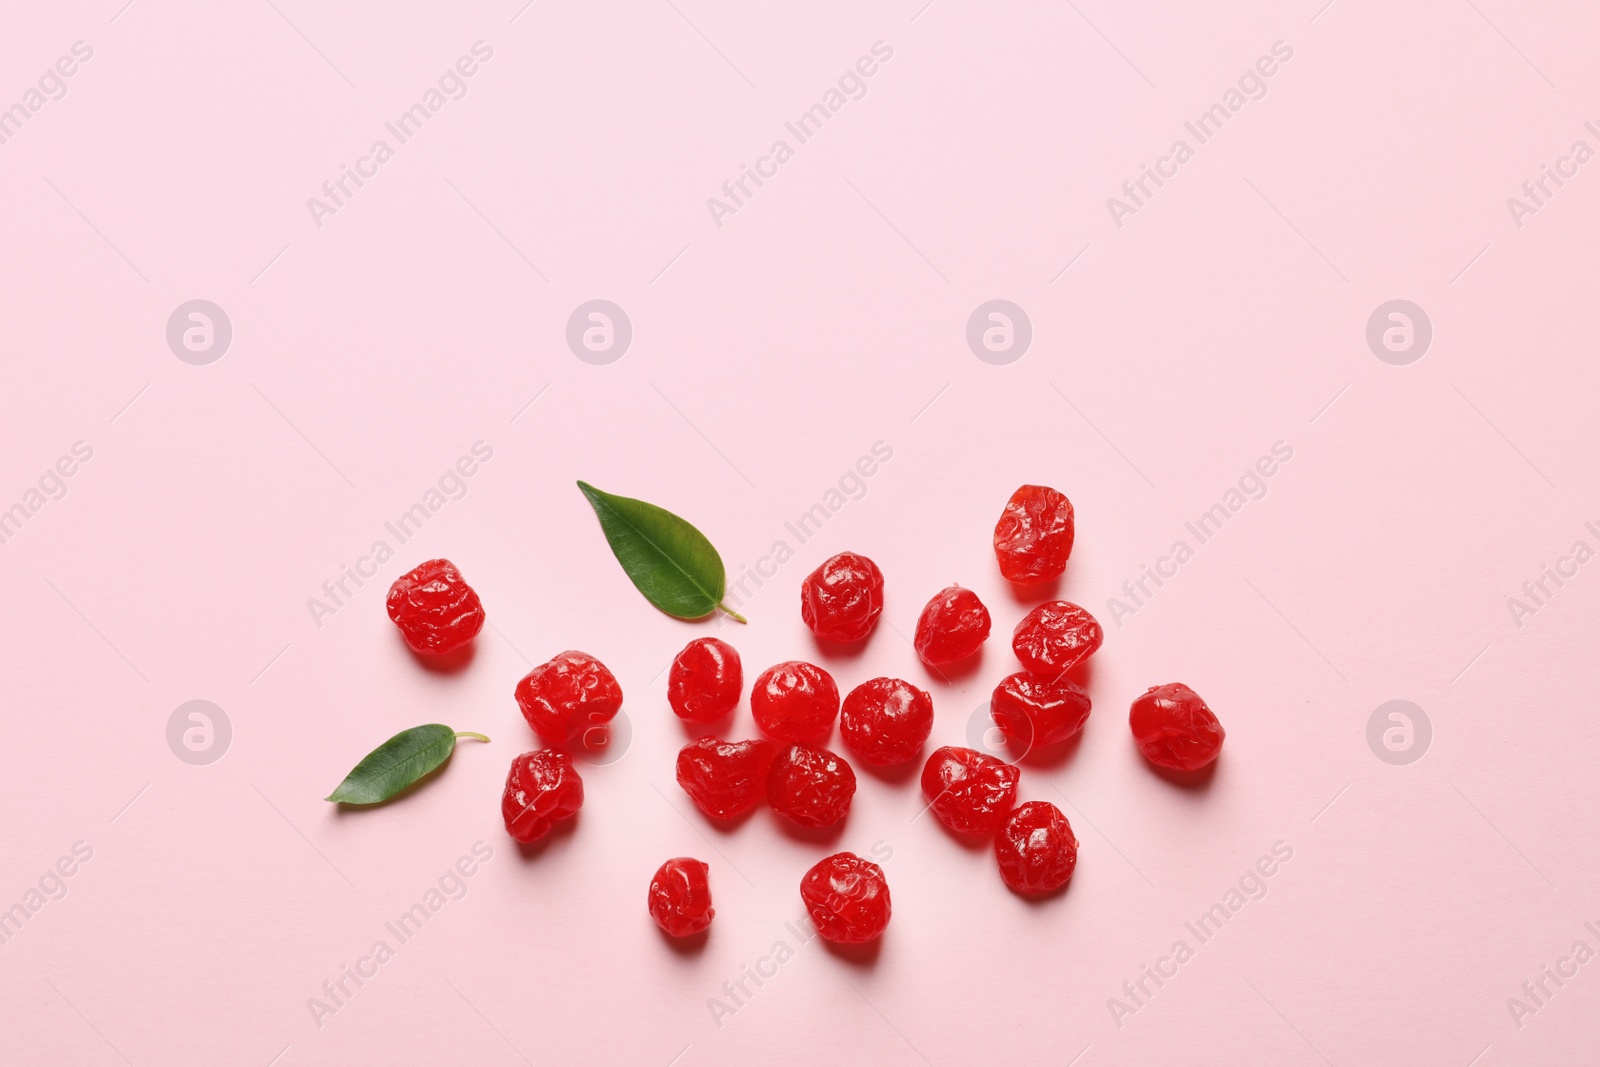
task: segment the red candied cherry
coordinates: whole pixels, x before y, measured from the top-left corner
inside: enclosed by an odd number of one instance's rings
[[[801,882],[801,896],[813,924],[824,939],[840,944],[854,944],[874,940],[883,933],[890,919],[891,907],[889,889],[880,866],[849,852],[841,852],[821,860],[807,871]]]
[[[861,684],[851,691],[843,701],[840,722],[840,732],[846,747],[861,760],[873,766],[888,766],[903,763],[915,757],[931,732],[934,715],[933,704],[928,693],[902,680],[880,676]]]
[[[648,909],[655,922],[668,935],[681,938],[696,934],[708,928],[715,914],[709,889],[707,864],[697,859],[681,857],[666,860],[654,875],[649,886]]]
[[[522,843],[537,841],[547,835],[555,824],[576,814],[583,802],[583,784],[569,757],[560,751],[544,749],[525,753],[515,758],[510,768],[502,798],[502,813],[506,828],[511,837]]]
[[[988,611],[973,591],[953,584],[934,596],[923,609],[917,624],[914,643],[916,651],[923,661],[932,667],[957,661],[972,655],[990,634],[991,622]]]
[[[1171,683],[1150,688],[1133,702],[1130,715],[1130,724],[1136,743],[1145,758],[1156,765],[1175,770],[1190,771],[1201,768],[1215,760],[1226,735],[1216,716],[1198,694],[1182,683]]]
[[[1001,572],[1007,580],[1021,584],[1035,584],[1057,578],[1063,573],[1072,549],[1075,533],[1074,510],[1068,498],[1057,490],[1045,486],[1023,485],[1009,499],[996,526],[993,541]]]
[[[485,623],[485,614],[478,595],[466,582],[454,564],[445,558],[425,562],[395,580],[387,596],[387,614],[399,628],[408,647],[420,654],[441,655],[458,650],[472,641]]]
[[[993,692],[990,705],[991,716],[1002,734],[1012,744],[1025,747],[1046,746],[1069,739],[1080,731],[1091,711],[1091,700],[1081,687],[1060,675],[1047,677],[1019,671],[1003,679]]]
[[[737,706],[742,688],[742,665],[737,650],[715,637],[702,637],[690,642],[675,658],[669,671],[668,702],[677,716],[688,722],[709,723],[728,715]]]
[[[774,747],[762,738],[732,743],[713,737],[704,737],[685,745],[677,757],[677,781],[698,808],[706,815],[720,819],[734,818],[756,808],[767,796],[767,774],[774,757]]]
[[[969,748],[943,747],[931,754],[921,774],[921,787],[936,817],[950,830],[966,834],[986,834],[994,832],[1014,803],[1020,772],[1016,767]]]
[[[516,686],[515,697],[524,717],[537,734],[550,744],[565,744],[575,737],[610,721],[621,707],[624,695],[616,679],[603,663],[587,653],[569,650],[561,653],[529,672]]]
[[[1040,675],[1054,675],[1070,669],[1100,649],[1104,635],[1101,626],[1088,611],[1067,601],[1051,601],[1037,606],[1024,617],[1014,630],[1012,647],[1018,658],[1028,670]]]
[[[758,728],[775,741],[819,744],[828,738],[841,705],[838,690],[832,676],[823,669],[803,661],[789,661],[772,666],[754,681],[750,697],[751,708]]]
[[[1032,801],[1018,806],[1005,821],[996,838],[995,851],[1002,879],[1012,891],[1024,894],[1041,894],[1057,890],[1071,879],[1076,864],[1078,843],[1064,814],[1052,802]]]
[[[883,608],[883,575],[872,559],[853,552],[844,552],[831,557],[804,579],[801,589],[801,612],[803,621],[818,638],[841,643],[861,640],[871,633]]]
[[[830,751],[801,744],[794,744],[778,753],[771,764],[767,781],[767,800],[773,809],[799,826],[813,828],[832,826],[845,818],[849,811],[856,786],[855,773],[843,758]]]

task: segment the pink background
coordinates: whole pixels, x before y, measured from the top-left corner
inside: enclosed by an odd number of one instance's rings
[[[0,508],[19,502],[78,440],[94,453],[0,550],[6,592],[0,908],[21,901],[78,841],[93,854],[0,950],[4,1060],[32,1064],[629,1063],[1515,1064],[1588,1063],[1600,1055],[1600,961],[1515,1019],[1506,1002],[1600,927],[1593,664],[1600,564],[1591,562],[1518,627],[1506,600],[1600,521],[1593,447],[1597,161],[1517,225],[1505,203],[1600,119],[1591,6],[1497,0],[1171,5],[802,4],[476,2],[436,5],[101,0],[12,8],[0,37],[0,106],[10,106],[79,40],[94,54],[0,149],[1,286]],[[1063,488],[1078,506],[1078,546],[1061,592],[1108,622],[1090,687],[1097,707],[1075,752],[1024,765],[1022,797],[1061,803],[1083,843],[1068,893],[1032,904],[1003,889],[988,850],[963,848],[926,817],[914,781],[865,773],[847,826],[823,842],[783,831],[765,811],[729,833],[708,827],[672,780],[683,732],[665,706],[662,667],[694,635],[734,639],[751,675],[776,660],[819,655],[797,615],[798,581],[836,550],[868,552],[888,575],[885,621],[860,656],[825,658],[844,688],[887,672],[934,692],[937,744],[965,744],[970,716],[1014,664],[1006,638],[1026,606],[998,578],[988,538],[1004,498],[1029,480]],[[573,480],[665,504],[708,532],[737,578],[880,440],[894,455],[745,605],[749,627],[678,623],[649,609],[616,567]],[[571,647],[600,655],[622,680],[633,737],[617,761],[584,767],[588,799],[574,831],[525,856],[504,836],[497,801],[509,759],[534,743],[510,696],[530,663]],[[829,850],[887,848],[895,917],[875,957],[804,946],[719,1025],[709,1006],[800,919],[799,875]],[[460,673],[420,669],[383,614],[383,590],[405,567],[449,556],[482,594],[491,623]],[[1183,679],[1209,698],[1229,733],[1215,778],[1190,790],[1153,775],[1130,744],[1125,708],[1147,685]],[[321,800],[362,753],[398,729],[432,720],[488,733],[423,790],[380,810],[342,814]],[[920,667],[905,640],[926,597],[955,580],[981,593],[996,627],[979,667],[947,684]],[[320,229],[305,205],[481,39],[493,58]],[[1135,614],[1112,627],[1106,604],[1280,440],[1294,457]],[[1293,58],[1121,228],[1105,205],[1280,40]],[[479,440],[494,456],[320,628],[306,605]],[[320,1027],[307,1005],[480,840],[493,852],[466,887]],[[720,228],[705,205],[880,40],[894,55]],[[718,916],[703,950],[675,952],[649,924],[644,888],[660,860],[684,853],[710,861]],[[567,316],[597,297],[623,306],[635,336],[620,361],[590,366],[566,347]],[[234,340],[216,363],[182,363],[163,336],[172,309],[199,297],[226,309]],[[1026,309],[1034,340],[1009,366],[980,362],[964,341],[972,309],[998,297]],[[1424,307],[1435,335],[1423,359],[1395,367],[1367,348],[1367,317],[1392,298]],[[234,733],[221,760],[193,767],[168,750],[168,716],[194,698],[222,706]],[[1368,748],[1368,717],[1393,698],[1424,708],[1434,735],[1422,760],[1391,766]],[[1184,930],[1280,840],[1294,854],[1209,944]],[[1182,937],[1195,956],[1119,1026],[1107,1003]]]

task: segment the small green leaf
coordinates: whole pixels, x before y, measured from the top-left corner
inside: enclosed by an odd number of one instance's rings
[[[490,739],[477,733],[455,731],[446,725],[430,724],[405,730],[389,739],[361,760],[326,800],[332,802],[360,805],[376,804],[394,796],[449,760],[458,737],[469,737],[486,742]]]
[[[594,509],[611,548],[625,572],[648,601],[667,614],[684,619],[700,619],[719,609],[741,623],[747,620],[722,603],[727,581],[723,561],[708,539],[687,521],[653,504],[600,491],[581,480],[577,484]]]

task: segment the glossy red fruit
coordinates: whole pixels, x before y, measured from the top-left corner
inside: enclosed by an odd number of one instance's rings
[[[949,829],[964,834],[986,834],[995,832],[1006,814],[1014,805],[1020,772],[1016,767],[969,748],[943,747],[931,754],[921,774],[921,787],[935,816]]]
[[[1133,702],[1130,715],[1130,726],[1139,749],[1150,762],[1171,769],[1189,771],[1201,768],[1215,760],[1223,743],[1225,732],[1215,715],[1198,694],[1182,683],[1171,683],[1151,688]]]
[[[1001,572],[1007,580],[1022,584],[1034,584],[1055,579],[1063,573],[1072,549],[1075,533],[1074,510],[1067,497],[1051,487],[1024,484],[1009,499],[996,526],[993,541]]]
[[[843,700],[840,721],[841,736],[847,748],[862,761],[874,766],[890,766],[914,759],[931,732],[934,716],[933,703],[928,693],[902,680],[880,676],[854,688]]]
[[[731,742],[712,737],[705,737],[685,745],[677,757],[676,772],[679,784],[703,813],[714,818],[729,819],[744,814],[759,805],[767,796],[767,775],[775,754],[773,744],[761,739]]]
[[[742,665],[737,650],[715,637],[703,637],[692,641],[681,650],[671,665],[668,684],[668,702],[675,714],[685,721],[703,723],[715,721],[731,713],[738,704],[742,688]]]
[[[1019,671],[1003,679],[993,692],[990,705],[991,716],[1002,734],[1011,744],[1028,748],[1051,745],[1069,739],[1080,731],[1091,711],[1091,700],[1081,687],[1060,675],[1042,676]]]
[[[530,671],[516,686],[515,697],[524,717],[537,734],[550,744],[562,745],[608,723],[622,706],[623,696],[620,684],[602,662],[587,653],[568,650]]]
[[[778,752],[768,772],[767,795],[768,803],[774,810],[799,826],[813,828],[832,826],[847,817],[856,787],[854,771],[843,758],[828,750],[796,743]]]
[[[817,637],[834,642],[854,642],[867,637],[873,630],[883,607],[883,576],[876,564],[865,556],[851,552],[844,552],[830,558],[804,579],[801,588],[801,618]]]
[[[801,883],[801,896],[810,917],[819,934],[828,941],[844,944],[864,943],[880,937],[890,921],[891,904],[888,886],[880,866],[849,852],[841,852],[821,860],[806,872]]]
[[[673,937],[687,937],[709,928],[715,914],[710,893],[707,864],[697,859],[681,857],[666,860],[651,879],[648,896],[648,908],[651,916],[662,930]]]
[[[934,596],[923,609],[916,627],[914,643],[917,653],[926,664],[937,666],[958,661],[974,654],[990,634],[991,622],[988,611],[974,592],[953,584]]]
[[[1052,803],[1032,800],[1019,805],[1004,822],[996,838],[995,851],[1002,879],[1012,891],[1024,894],[1048,893],[1065,885],[1071,879],[1076,864],[1078,843],[1064,814]]]
[[[750,701],[755,721],[764,734],[776,741],[793,743],[820,744],[829,737],[840,706],[838,689],[832,677],[825,670],[803,661],[788,661],[769,668],[756,679],[752,687]]]
[[[1012,647],[1018,658],[1028,670],[1040,675],[1055,675],[1070,669],[1087,658],[1100,648],[1104,634],[1099,622],[1084,608],[1066,601],[1051,601],[1037,606],[1024,617],[1014,630]]]
[[[583,803],[583,784],[569,757],[560,751],[544,749],[523,753],[513,760],[502,795],[502,814],[508,834],[518,842],[529,843],[545,837],[557,823],[574,815]]]
[[[425,562],[395,580],[388,593],[386,606],[389,617],[398,626],[407,645],[415,652],[431,655],[442,655],[458,650],[472,641],[485,622],[485,614],[478,595],[465,581],[453,563],[446,559],[433,559]]]

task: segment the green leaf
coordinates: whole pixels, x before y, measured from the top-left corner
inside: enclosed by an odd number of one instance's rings
[[[477,733],[455,731],[446,725],[430,724],[408,729],[390,738],[360,761],[326,800],[332,802],[360,805],[376,804],[394,796],[449,760],[458,737],[469,737],[486,742],[490,739]]]
[[[577,484],[595,510],[610,547],[626,573],[647,600],[667,614],[684,619],[700,619],[719,609],[741,623],[747,620],[722,603],[727,581],[723,561],[708,539],[687,521],[653,504],[600,491],[581,480]]]

